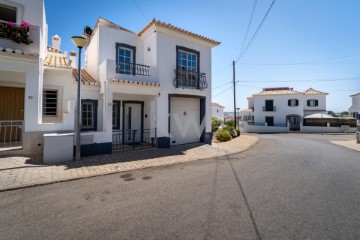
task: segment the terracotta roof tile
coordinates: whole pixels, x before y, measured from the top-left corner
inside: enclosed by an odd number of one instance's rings
[[[225,107],[217,103],[213,102],[212,105],[213,106],[220,107],[221,108],[225,108]]]
[[[150,23],[141,30],[138,34],[140,36],[148,30],[153,25],[165,28],[170,30],[175,31],[179,33],[185,34],[190,36],[201,40],[209,43],[215,46],[219,45],[221,43],[217,41],[216,41],[198,34],[191,32],[175,26],[168,23],[163,22],[159,21],[154,18]]]
[[[327,95],[328,93],[323,92],[316,90],[312,88],[310,88],[304,92],[306,93],[304,94],[319,94],[323,95],[323,94]]]
[[[48,52],[61,53],[62,53],[62,51],[57,49],[50,46],[48,46],[47,49]]]
[[[302,94],[304,93],[293,90],[293,88],[285,87],[279,87],[277,88],[264,88],[262,89],[264,90],[257,94],[254,94],[254,96],[259,95],[281,95],[298,94]]]
[[[90,76],[86,70],[82,69],[81,72],[81,81],[83,84],[90,85],[99,85],[99,84],[94,78]],[[76,81],[78,81],[78,69],[74,68],[72,70],[73,76],[74,76]]]

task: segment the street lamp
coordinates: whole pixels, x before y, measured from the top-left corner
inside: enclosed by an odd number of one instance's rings
[[[89,42],[84,37],[78,36],[74,36],[70,39],[79,50],[78,61],[78,82],[77,93],[77,97],[76,112],[77,110],[75,126],[76,132],[76,153],[75,158],[77,161],[80,160],[80,138],[81,118],[80,114],[81,102],[80,94],[81,78],[81,52],[82,48]]]

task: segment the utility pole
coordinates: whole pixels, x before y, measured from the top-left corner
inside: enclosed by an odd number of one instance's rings
[[[236,115],[236,91],[235,84],[236,86],[235,77],[235,61],[233,61],[233,83],[234,99],[234,124],[235,130],[237,125],[236,122],[237,122]]]

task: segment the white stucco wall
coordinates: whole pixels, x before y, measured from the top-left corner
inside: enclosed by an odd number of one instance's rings
[[[167,116],[169,107],[168,94],[179,94],[201,96],[206,97],[206,113],[205,119],[206,123],[205,132],[211,132],[211,57],[211,49],[209,46],[203,45],[200,42],[181,37],[162,30],[157,28],[157,43],[158,47],[157,51],[158,59],[157,57],[158,66],[157,64],[159,81],[161,88],[161,92],[158,103],[158,123],[160,136],[168,136],[168,118],[163,116]],[[200,72],[205,73],[208,85],[208,88],[201,90],[176,88],[173,83],[175,78],[176,60],[177,59],[176,52],[176,46],[180,46],[195,50],[200,52]]]
[[[303,104],[304,110],[326,110],[326,95],[323,94],[323,95],[304,94],[304,99]],[[311,100],[309,99],[314,99],[318,100],[318,106],[316,107],[311,107],[307,106],[307,100]]]
[[[212,106],[212,117],[215,117],[221,120],[224,120],[224,108],[216,106]]]
[[[265,122],[265,116],[274,117],[274,124],[286,124],[286,116],[291,115],[297,115],[303,118],[303,94],[292,94],[290,95],[270,95],[266,96],[260,95],[256,95],[254,101],[254,115],[255,117],[254,122],[258,122],[260,123]],[[277,111],[263,111],[263,107],[265,107],[265,100],[273,100],[273,104]],[[288,106],[288,99],[295,99],[299,100],[299,105],[295,107]]]

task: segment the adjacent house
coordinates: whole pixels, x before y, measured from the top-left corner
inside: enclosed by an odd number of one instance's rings
[[[217,103],[212,102],[214,103],[211,104],[212,108],[212,117],[215,117],[221,120],[224,120],[224,109],[225,107]]]
[[[360,121],[360,92],[355,94],[354,94],[350,96],[352,99],[352,104],[348,111],[349,111],[349,116],[354,118],[358,120],[359,123]]]
[[[116,149],[145,144],[161,147],[196,142],[211,143],[211,49],[221,43],[211,39],[154,19],[138,33],[133,32],[107,20],[99,17],[93,29],[87,27],[86,32],[89,42],[85,52],[85,65],[82,69],[81,102],[81,155],[109,153]],[[43,0],[26,1],[22,0],[0,0],[1,15],[2,27],[10,28],[15,24],[20,25],[24,32],[23,40],[11,39],[11,36],[0,36],[0,100],[1,146],[7,146],[19,142],[24,152],[37,157],[41,155],[43,150],[43,134],[48,133],[63,133],[74,132],[76,91],[77,83],[76,54],[70,51],[70,56],[60,48],[62,39],[57,35],[52,37],[51,46],[47,46],[47,28],[44,4]]]
[[[300,126],[304,117],[316,113],[326,113],[326,97],[327,93],[321,92],[314,89],[310,88],[304,92],[297,91],[289,87],[279,87],[277,88],[265,88],[260,92],[248,97],[248,109],[240,110],[240,120],[247,123],[249,125],[275,127],[285,127],[284,131],[300,131]]]

